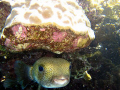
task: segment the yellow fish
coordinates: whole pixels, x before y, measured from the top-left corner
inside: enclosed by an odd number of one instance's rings
[[[83,74],[83,78],[86,80],[91,80],[92,78],[90,74],[88,74],[87,69]]]
[[[23,90],[27,85],[29,81],[30,82],[32,80],[38,83],[40,88],[40,86],[42,86],[46,88],[57,88],[66,86],[69,83],[70,79],[70,62],[67,61],[67,60],[60,58],[44,57],[42,58],[41,58],[34,63],[33,66],[29,66],[24,63],[25,62],[20,61],[16,61],[14,66],[15,72],[17,76],[17,81],[22,87]]]

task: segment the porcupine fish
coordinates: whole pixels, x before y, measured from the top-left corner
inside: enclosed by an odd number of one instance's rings
[[[34,63],[33,66],[29,66],[24,63],[25,62],[20,61],[16,61],[14,66],[15,72],[17,76],[17,81],[22,87],[23,90],[27,85],[28,81],[32,80],[38,83],[40,88],[40,86],[42,86],[46,88],[57,88],[66,86],[69,83],[70,79],[70,69],[71,67],[70,62],[67,61],[67,60],[60,58],[42,57],[44,58],[41,58]]]

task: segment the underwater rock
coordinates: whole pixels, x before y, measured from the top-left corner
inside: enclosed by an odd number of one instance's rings
[[[2,31],[1,39],[3,40],[3,44],[6,46],[9,51],[14,52],[26,51],[34,49],[44,49],[59,54],[63,52],[68,52],[83,48],[88,46],[90,43],[95,37],[94,32],[91,28],[91,25],[81,6],[80,7],[76,1],[77,0],[28,0],[30,1],[24,0],[21,1],[17,0],[12,0],[6,1],[7,0],[2,0],[10,4],[12,9],[10,14],[7,18],[6,21],[5,26]]]
[[[2,31],[2,29],[4,26],[5,21],[7,17],[10,13],[11,10],[10,6],[4,3],[0,2],[0,34]]]

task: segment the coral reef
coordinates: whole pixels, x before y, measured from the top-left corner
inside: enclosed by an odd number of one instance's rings
[[[103,0],[98,1],[100,0],[95,1],[97,0],[79,0],[78,2],[81,7],[82,5],[82,7],[85,11],[85,12],[91,23],[91,28],[94,29],[96,29],[94,28],[98,25],[104,20],[105,16],[103,13],[102,15],[102,13],[104,9],[101,4]]]
[[[27,50],[38,49],[43,49],[51,51],[55,53],[59,54],[63,52],[68,52],[83,48],[88,46],[95,37],[94,32],[91,28],[91,25],[83,10],[82,11],[82,7],[78,5],[78,3],[74,0],[48,0],[37,0],[21,1],[21,2],[17,0],[15,1],[10,1],[7,1],[11,6],[12,9],[10,14],[7,18],[5,25],[2,32],[1,39],[3,40],[3,44],[6,46],[9,51],[14,52],[18,52]]]
[[[10,5],[5,4],[7,3],[0,2],[0,56],[7,56],[9,52],[7,52],[5,48],[2,44],[1,36],[2,30],[2,29],[4,26],[5,21],[7,16],[9,15],[11,10]]]
[[[79,0],[79,4],[82,6],[85,11],[86,15],[87,15],[91,22],[92,29],[96,30],[95,31],[96,38],[92,43],[90,46],[95,47],[100,44],[101,47],[100,50],[103,54],[104,52],[103,56],[107,58],[112,60],[112,61],[116,63],[118,61],[119,57],[119,52],[118,54],[119,50],[120,41],[119,32],[120,26],[119,21],[120,23],[120,18],[119,16],[120,12],[118,8],[120,7],[120,3],[119,0],[105,0],[107,1],[102,0],[98,1],[99,0]],[[90,47],[89,49],[91,49]],[[117,57],[117,61],[116,59]]]
[[[7,52],[6,48],[1,45],[0,46],[0,56],[8,56],[9,54],[9,52]]]
[[[16,60],[20,60],[25,62],[27,64],[31,65],[38,59],[45,56],[63,58],[68,60],[72,64],[71,75],[71,79],[70,83],[66,87],[54,89],[57,90],[75,90],[79,89],[84,90],[119,90],[120,88],[119,83],[120,85],[120,64],[120,23],[120,14],[119,8],[120,6],[118,0],[81,0],[77,0],[80,6],[84,9],[86,14],[90,20],[92,29],[94,29],[95,30],[96,38],[88,47],[77,50],[73,52],[58,54],[60,55],[44,50],[37,50],[27,51],[20,53],[12,53],[9,57],[5,58],[0,56],[1,63],[0,64],[0,77],[1,83],[0,88],[2,88],[2,90],[4,90],[3,84],[4,78],[5,80],[4,76],[11,78],[9,77],[15,78],[14,72],[13,65]],[[37,30],[39,29],[40,33],[40,35],[45,35],[45,37],[44,38],[36,36],[36,40],[39,38],[44,41],[44,39],[50,35],[52,36],[52,40],[57,44],[54,46],[58,45],[65,40],[69,39],[71,36],[72,38],[71,33],[73,31],[60,29],[59,33],[56,29],[56,27],[52,28],[53,31],[52,34],[50,32],[46,32],[46,30],[51,30],[44,26],[40,27],[41,26],[27,26],[20,23],[3,29],[7,31],[5,33],[9,31],[8,29],[10,28],[11,33],[12,31],[11,38],[13,34],[14,37],[16,37],[12,39],[18,40],[17,39],[19,40],[15,42],[10,42],[10,39],[3,39],[3,41],[6,40],[6,43],[2,43],[9,46],[8,44],[13,44],[21,42],[20,40],[26,39],[25,43],[26,43],[28,39],[26,37],[28,32],[31,34],[30,38],[32,38],[32,33],[34,36],[38,34]],[[87,70],[90,75],[91,75],[92,79],[89,81],[84,80],[83,75],[83,73]],[[37,89],[37,84],[32,82],[25,90],[32,90]],[[76,47],[78,41],[79,42],[80,42],[79,38],[81,38],[81,36],[76,36],[76,41],[75,39],[73,46]],[[16,84],[12,87],[9,89],[14,89],[21,90],[20,85]],[[83,34],[82,40],[83,41],[85,42],[87,40]],[[64,46],[59,49],[58,48],[59,46],[57,48],[58,50],[62,49],[66,50]],[[5,50],[2,45],[1,50]],[[28,42],[33,42],[34,40],[29,39],[32,40]],[[30,29],[33,32],[29,32]],[[10,35],[4,35],[7,37]],[[21,46],[25,48],[25,45]],[[83,39],[84,37],[86,39],[84,40]],[[44,90],[43,88],[40,90]],[[20,4],[17,5],[21,5],[21,2]],[[28,28],[29,30],[25,29]],[[5,56],[4,53],[3,56]],[[71,40],[70,43],[72,42]],[[67,45],[69,44],[64,44]]]
[[[2,31],[2,29],[4,26],[5,21],[7,17],[10,13],[11,10],[10,5],[8,5],[4,3],[0,2],[0,34]]]

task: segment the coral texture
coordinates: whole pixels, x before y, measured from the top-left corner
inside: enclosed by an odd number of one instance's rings
[[[9,2],[7,1],[11,6],[12,9],[10,14],[7,18],[5,25],[5,27],[3,29],[1,37],[4,42],[4,45],[7,46],[8,50],[13,52],[20,51],[35,49],[44,49],[60,54],[58,53],[73,51],[73,50],[83,48],[89,45],[91,41],[95,38],[94,32],[91,28],[91,26],[90,22],[83,11],[81,6],[79,6],[77,2],[74,0],[20,0],[22,1],[16,0],[10,0]],[[2,0],[4,1],[6,0]]]

